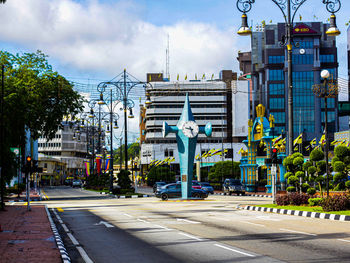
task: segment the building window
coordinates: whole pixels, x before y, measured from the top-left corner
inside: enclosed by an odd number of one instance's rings
[[[274,116],[275,120],[275,123],[278,124],[284,124],[285,122],[285,112],[270,112],[270,114]]]
[[[273,64],[284,63],[284,56],[269,56],[268,59],[269,64]]]
[[[293,64],[313,64],[314,60],[314,56],[311,54],[305,54],[303,55],[293,55],[292,62],[293,60]]]
[[[275,80],[279,81],[277,80],[284,80],[284,74],[283,70],[269,70],[269,80],[273,81]]]
[[[47,168],[47,163],[44,163],[44,168]]]
[[[284,95],[284,91],[285,85],[281,83],[277,84],[269,84],[269,94],[272,95]]]
[[[174,155],[173,149],[165,149],[164,154],[165,157],[173,157]]]
[[[322,55],[321,53],[320,58],[320,62],[323,63],[333,63],[335,60],[335,58],[333,54],[326,55]]]
[[[270,98],[269,103],[270,101],[270,109],[283,109],[285,108],[284,99],[285,98]]]

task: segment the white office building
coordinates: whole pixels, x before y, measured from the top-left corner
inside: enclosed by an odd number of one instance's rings
[[[196,155],[212,149],[230,149],[233,153],[233,161],[239,161],[240,157],[238,153],[239,149],[244,146],[242,140],[246,139],[248,128],[248,81],[242,80],[237,80],[237,76],[231,71],[226,70],[221,72],[219,80],[210,80],[176,81],[172,82],[159,80],[151,82],[146,92],[150,95],[151,104],[147,107],[145,115],[145,130],[141,132],[145,135],[145,139],[141,143],[141,164],[148,164],[153,160],[162,160],[168,157],[175,157],[174,165],[179,163],[175,133],[162,138],[162,128],[163,122],[167,122],[171,126],[176,126],[182,112],[186,95],[188,92],[191,107],[195,120],[199,126],[205,126],[209,121],[212,125],[213,131],[211,137],[207,137],[203,134],[199,134],[197,142]],[[231,156],[226,158],[218,155],[207,158],[204,158],[200,161],[205,165],[211,165],[216,162],[222,160],[232,160]],[[152,76],[156,76],[159,74],[148,74],[147,79],[152,80]]]

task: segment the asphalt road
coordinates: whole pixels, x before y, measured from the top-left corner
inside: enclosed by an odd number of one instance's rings
[[[57,198],[47,201],[48,206],[57,210],[60,217],[93,262],[275,262],[350,262],[350,223],[346,222],[326,220],[242,210],[236,208],[238,204],[248,204],[271,203],[271,199],[243,196],[211,196],[204,201],[161,201],[156,198],[118,199],[98,199],[94,194],[92,199],[77,199],[86,196],[85,190],[71,189],[67,188],[59,189],[46,189],[46,195]]]

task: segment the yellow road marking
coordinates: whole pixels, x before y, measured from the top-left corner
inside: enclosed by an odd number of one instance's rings
[[[44,195],[47,201],[48,199],[49,201],[49,198],[44,191],[43,189],[42,192]]]
[[[56,208],[58,212],[64,212],[64,210],[60,207],[58,207]]]

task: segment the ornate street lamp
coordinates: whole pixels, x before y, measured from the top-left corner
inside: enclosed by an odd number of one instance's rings
[[[128,170],[128,155],[127,150],[128,146],[127,139],[127,131],[128,133],[127,120],[129,118],[133,118],[134,116],[131,109],[135,106],[134,100],[129,99],[129,94],[132,89],[136,86],[141,85],[150,85],[150,84],[138,80],[130,74],[127,73],[125,69],[124,69],[123,73],[119,74],[116,78],[118,79],[114,81],[103,82],[99,83],[97,88],[101,95],[105,91],[108,86],[111,86],[110,92],[111,92],[110,100],[111,105],[110,108],[112,108],[112,101],[122,102],[123,106],[124,118],[124,141],[125,163],[125,167],[126,173]],[[113,168],[113,164],[112,149],[111,151],[111,164]],[[112,127],[113,122],[113,118],[111,116],[110,122],[110,126]],[[104,97],[100,95],[100,100]],[[111,128],[111,137],[112,139],[112,133],[113,133]],[[129,115],[127,114],[127,110],[129,110]],[[111,140],[111,149],[113,144]],[[111,190],[113,186],[111,182]]]
[[[321,98],[324,98],[325,104],[324,103],[325,121],[324,131],[325,135],[325,147],[326,171],[326,178],[327,198],[329,195],[329,175],[328,154],[329,149],[328,134],[328,109],[327,98],[336,98],[338,94],[338,87],[334,81],[333,82],[333,78],[330,82],[329,79],[331,76],[330,72],[327,70],[322,70],[321,72],[321,76],[324,80],[325,81],[321,84],[317,84],[313,86],[313,93],[317,96]]]
[[[276,4],[281,11],[285,20],[286,35],[282,37],[282,41],[281,44],[287,48],[288,76],[288,129],[287,127],[288,135],[288,155],[292,155],[293,151],[293,93],[292,70],[292,54],[293,34],[292,34],[294,19],[297,12],[301,5],[307,1],[305,0],[270,0],[275,4]],[[341,34],[336,25],[336,20],[335,13],[338,12],[341,7],[341,3],[340,0],[322,0],[322,3],[326,5],[327,11],[331,13],[330,22],[330,28],[326,32],[326,34],[333,36]],[[240,28],[237,33],[241,35],[250,35],[251,33],[250,29],[247,22],[247,17],[246,13],[250,11],[255,0],[237,0],[236,5],[238,10],[243,13],[242,18],[242,24]]]

